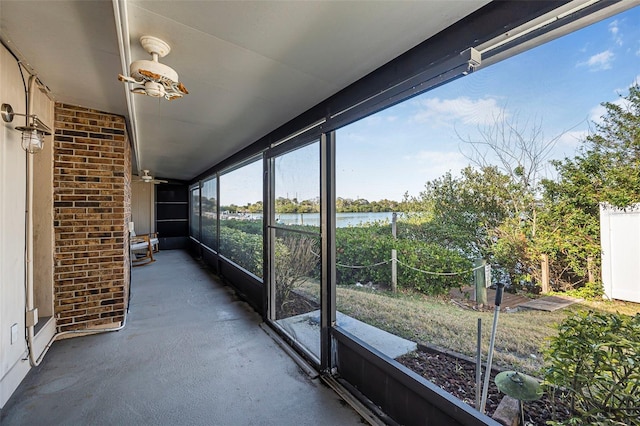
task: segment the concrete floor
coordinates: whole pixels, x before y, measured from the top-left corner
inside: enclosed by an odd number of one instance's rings
[[[33,369],[3,409],[0,418],[2,425],[329,425],[362,425],[362,419],[331,390],[316,379],[310,379],[260,327],[260,317],[183,251],[164,251],[157,254],[155,263],[133,269],[131,305],[126,327],[120,331],[55,342],[40,366]]]

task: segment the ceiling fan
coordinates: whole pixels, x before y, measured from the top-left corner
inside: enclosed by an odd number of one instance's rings
[[[171,50],[170,46],[162,40],[152,36],[141,36],[140,41],[141,45],[148,53],[152,55],[152,60],[138,60],[131,63],[129,72],[130,76],[118,75],[118,79],[125,83],[131,83],[133,87],[130,91],[137,94],[145,94],[152,97],[163,98],[170,100],[180,98],[189,93],[184,85],[178,81],[178,73],[170,67],[158,62],[158,58],[166,56]]]
[[[142,175],[138,175],[138,179],[132,181],[135,182],[140,182],[158,184],[163,183],[167,183],[168,181],[167,180],[155,179],[150,175],[150,171],[148,170],[142,170]]]

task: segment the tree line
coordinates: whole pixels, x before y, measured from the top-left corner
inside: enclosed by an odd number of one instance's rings
[[[416,211],[415,209],[420,208],[418,204],[407,201],[400,202],[386,199],[374,201],[370,201],[362,198],[355,199],[338,197],[336,200],[336,211],[340,213],[367,212],[395,212]],[[294,214],[307,213],[320,213],[320,203],[319,198],[299,201],[296,197],[292,199],[281,197],[275,199],[275,208],[277,213],[290,213]],[[222,211],[227,211],[231,213],[262,213],[263,205],[263,201],[258,201],[240,206],[233,204],[221,207]]]

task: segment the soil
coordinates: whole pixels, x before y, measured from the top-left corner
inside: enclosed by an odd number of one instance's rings
[[[292,291],[284,304],[277,304],[276,309],[276,318],[281,319],[306,313],[319,309],[320,305],[316,302],[305,297],[293,291]]]
[[[475,375],[475,364],[461,357],[430,349],[424,348],[398,358],[397,361],[469,405],[475,407],[476,394]],[[524,402],[525,421],[530,425],[545,425],[548,420],[562,421],[570,417],[570,410],[564,401],[557,399],[553,401],[549,395],[545,394],[540,400]],[[486,406],[486,414],[492,416],[503,396],[496,387],[494,381],[495,376],[499,371],[492,369],[491,379],[488,390]]]

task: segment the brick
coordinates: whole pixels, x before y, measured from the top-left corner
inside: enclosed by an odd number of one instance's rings
[[[86,288],[86,285],[72,284],[70,285],[66,285],[60,288],[63,290],[69,292],[73,292],[74,294],[78,291],[80,291]]]
[[[65,136],[83,137],[87,137],[88,136],[88,132],[69,130],[61,130],[61,134]]]
[[[94,277],[87,277],[85,278],[76,278],[72,281],[76,284],[84,284],[88,287],[93,284],[94,284],[96,280],[95,279]]]
[[[75,128],[77,130],[91,132],[99,132],[101,131],[101,127],[94,125],[76,125]],[[79,121],[83,119],[77,119]],[[82,120],[85,121],[89,121],[87,120]],[[90,136],[92,137],[91,134],[90,132]]]
[[[88,275],[86,271],[82,271],[78,272],[73,272],[63,273],[57,274],[58,273],[53,274],[57,277],[57,279],[61,280],[73,278],[78,278],[85,277]]]
[[[71,323],[73,324],[64,325],[59,327],[59,331],[63,332],[66,331],[75,331],[84,329],[88,329],[87,328],[85,324],[81,324]]]
[[[74,293],[78,296],[82,296],[85,297],[97,294],[99,293],[99,290],[97,289],[84,289],[86,290],[81,290]],[[94,301],[92,302],[86,302],[88,303],[92,303],[98,305],[99,303],[98,301]]]
[[[91,133],[88,135],[92,138],[99,139],[113,139],[114,136],[112,134],[98,133]]]
[[[90,314],[92,315],[84,314],[86,315],[79,316],[74,319],[76,323],[84,322],[88,322],[92,320],[95,320],[100,318],[100,315],[98,314]]]
[[[125,243],[128,232],[127,225],[131,212],[130,180],[130,151],[123,117],[72,105],[58,103],[55,107],[54,168],[54,226],[55,242],[54,255],[59,263],[54,272],[55,304],[58,330],[80,330],[103,324],[116,323],[123,320],[127,299],[130,276],[128,266],[130,257]]]
[[[62,148],[69,150],[73,152],[80,149],[87,149],[87,146],[80,144],[78,140],[71,137],[66,137],[56,136],[56,140],[64,143],[59,143],[57,147]]]
[[[98,120],[102,119],[103,116],[99,114],[94,113],[92,110],[87,110],[83,111],[78,111],[76,114],[77,117],[80,117],[90,119]]]
[[[75,308],[77,309],[80,307],[76,304],[81,304],[85,302],[86,302],[86,297],[73,297],[69,298],[65,298],[67,299],[59,298],[58,301],[61,305],[76,305]]]
[[[69,317],[69,318],[73,317],[73,314],[68,314],[69,312],[73,312],[74,310],[73,305],[61,304],[63,305],[57,304],[54,307],[54,313],[59,316]]]

